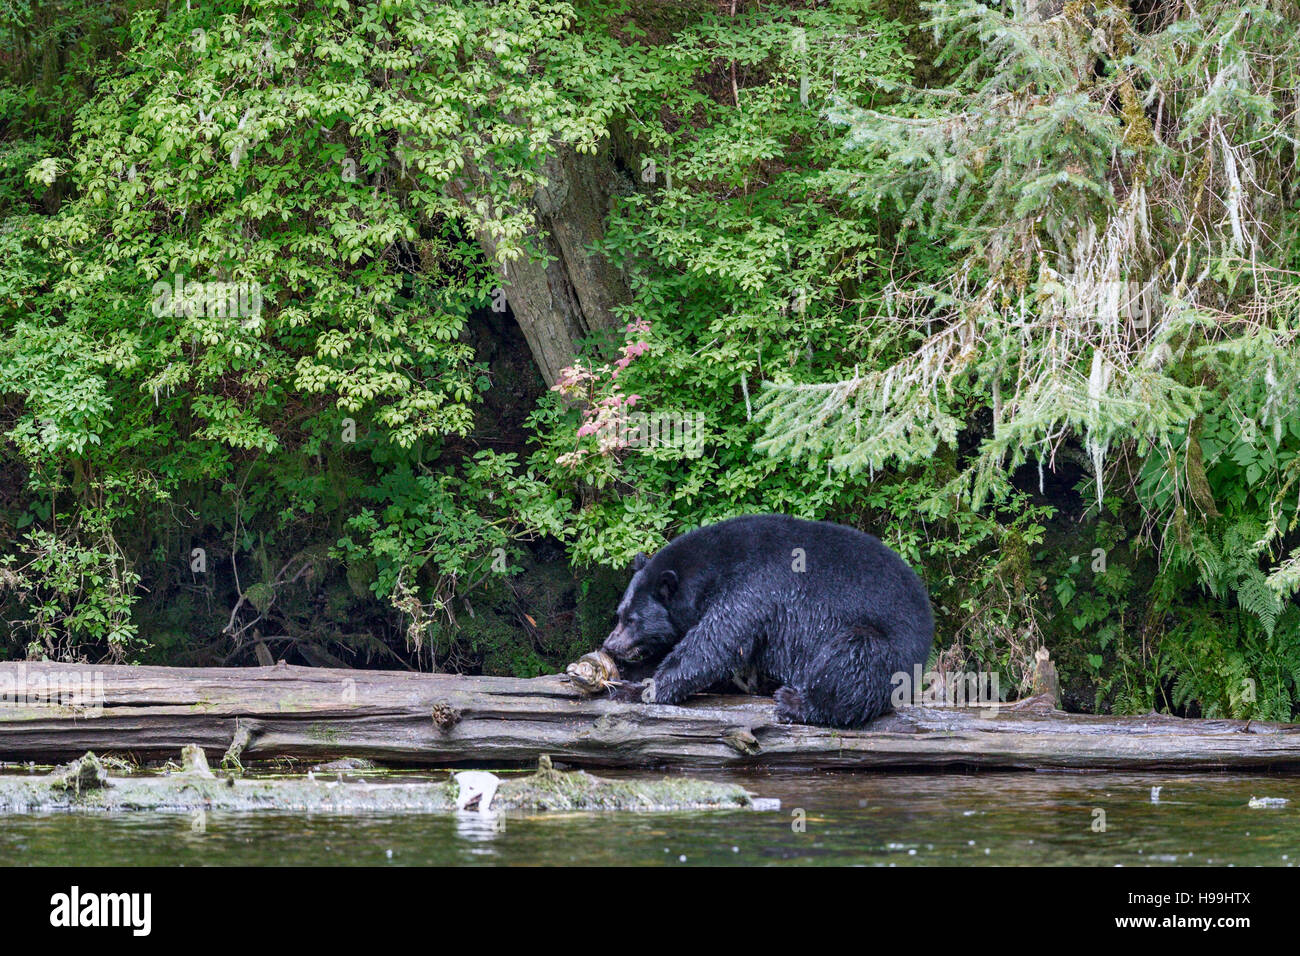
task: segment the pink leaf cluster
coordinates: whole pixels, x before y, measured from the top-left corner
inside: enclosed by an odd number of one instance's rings
[[[617,378],[635,360],[651,349],[647,337],[651,329],[645,319],[635,319],[624,326],[627,339],[613,365],[589,367],[579,363],[562,370],[552,388],[566,398],[585,402],[582,412],[583,422],[575,433],[578,439],[596,436],[598,454],[608,455],[626,446],[623,426],[625,410],[633,407],[642,399],[638,394],[624,395]],[[588,451],[580,448],[557,459],[560,465],[576,465]]]

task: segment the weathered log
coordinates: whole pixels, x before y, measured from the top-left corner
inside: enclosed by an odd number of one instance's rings
[[[244,761],[290,756],[313,761],[348,755],[406,766],[532,765],[541,754],[582,766],[765,766],[870,769],[901,768],[1201,770],[1300,768],[1300,726],[1228,720],[1187,720],[1164,716],[1116,717],[1077,715],[1026,705],[991,708],[907,707],[861,730],[849,731],[777,723],[770,698],[698,696],[683,706],[642,705],[584,697],[560,676],[520,679],[292,667],[182,668],[0,663],[0,760],[64,760],[87,752],[129,752],[146,757],[172,756],[185,744],[196,743],[218,760],[234,743]]]

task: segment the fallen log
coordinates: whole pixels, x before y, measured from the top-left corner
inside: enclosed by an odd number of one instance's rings
[[[542,754],[580,766],[752,766],[861,769],[942,769],[1168,770],[1300,769],[1300,725],[1228,720],[1188,720],[1158,715],[1115,717],[1064,714],[1041,701],[985,708],[908,707],[855,731],[777,723],[770,698],[699,696],[680,706],[645,705],[584,697],[560,676],[522,679],[327,669],[290,666],[184,669],[167,667],[0,663],[0,761],[58,761],[92,751],[164,758],[193,742],[217,760],[227,754],[242,761],[288,757],[316,761],[345,756],[409,766],[532,766]]]

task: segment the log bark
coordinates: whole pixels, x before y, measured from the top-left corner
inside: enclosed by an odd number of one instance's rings
[[[1229,770],[1300,769],[1300,725],[1224,720],[1187,720],[1164,716],[1112,717],[1064,714],[1041,700],[996,708],[905,708],[857,731],[778,724],[770,698],[700,696],[681,706],[629,704],[582,696],[560,676],[520,679],[294,667],[188,668],[4,663],[0,665],[0,761],[65,760],[86,752],[130,752],[145,757],[174,757],[183,745],[195,742],[217,760],[238,740],[243,761],[287,757],[317,761],[349,756],[411,766],[532,765],[542,753],[571,764],[604,767],[686,766],[692,767],[749,766],[879,769]]]

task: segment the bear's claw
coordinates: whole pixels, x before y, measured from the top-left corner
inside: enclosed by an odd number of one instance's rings
[[[802,723],[806,722],[803,712],[804,701],[800,692],[794,688],[787,686],[781,686],[774,693],[774,700],[776,704],[775,714],[778,721],[784,723]]]

